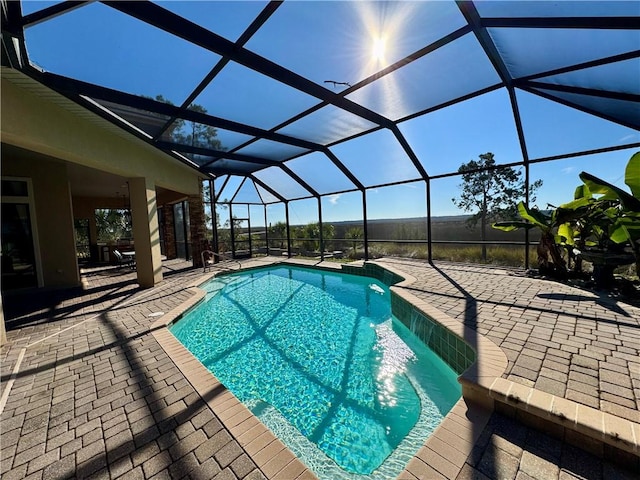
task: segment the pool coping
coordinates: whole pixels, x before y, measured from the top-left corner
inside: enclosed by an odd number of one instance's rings
[[[561,438],[569,437],[572,442],[602,457],[614,460],[621,460],[617,454],[616,449],[640,457],[640,424],[593,408],[501,377],[507,367],[506,356],[495,343],[460,322],[450,317],[403,289],[411,286],[415,279],[406,274],[406,279],[390,288],[397,294],[400,295],[430,317],[440,323],[467,342],[479,340],[479,349],[472,345],[477,354],[476,361],[459,378],[463,391],[463,397],[473,402],[516,418],[527,425]],[[393,267],[380,262],[380,266],[401,275],[400,271],[394,271]],[[585,441],[592,445],[584,445]]]
[[[508,365],[506,355],[496,344],[473,329],[454,319],[412,294],[408,289],[415,281],[414,277],[382,262],[367,261],[400,276],[403,280],[390,286],[391,292],[410,303],[415,310],[438,323],[471,346],[476,353],[476,360],[459,378],[462,388],[462,396],[400,474],[398,479],[435,478],[456,478],[463,466],[494,410],[508,414],[529,425],[557,436],[572,435],[609,446],[634,455],[640,455],[640,424],[502,378]],[[222,272],[212,272],[201,276],[186,288],[194,295],[186,301],[157,320],[150,329],[155,338],[186,378],[268,479],[280,480],[317,478],[312,471],[265,426],[169,332],[168,327],[204,298],[206,293],[198,286]],[[275,259],[268,262],[251,260],[242,263],[242,267],[229,270],[237,270],[277,264],[295,265],[340,271],[343,264],[313,262],[299,259]],[[345,264],[353,267],[364,266],[364,261]]]

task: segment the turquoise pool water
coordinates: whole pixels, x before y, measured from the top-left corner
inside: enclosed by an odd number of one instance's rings
[[[208,292],[206,299],[170,328],[172,333],[230,390],[322,479],[396,477],[461,395],[456,373],[391,315],[390,292],[385,285],[371,278],[289,266],[279,266],[227,275],[214,279],[202,287]]]

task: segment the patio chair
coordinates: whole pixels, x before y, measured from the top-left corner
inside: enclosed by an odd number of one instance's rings
[[[135,256],[123,255],[119,250],[115,249],[114,248],[113,252],[119,267],[125,266],[129,266],[132,270],[135,266]]]

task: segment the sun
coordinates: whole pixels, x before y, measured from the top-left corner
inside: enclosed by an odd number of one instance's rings
[[[379,61],[383,61],[385,57],[386,45],[386,38],[381,36],[373,39],[372,50],[372,55],[373,59]]]

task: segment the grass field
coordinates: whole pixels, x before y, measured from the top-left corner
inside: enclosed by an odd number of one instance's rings
[[[523,268],[526,267],[525,260],[524,231],[504,232],[488,227],[485,233],[486,259],[482,255],[482,248],[480,243],[482,236],[479,226],[470,227],[463,216],[452,217],[433,217],[431,226],[432,250],[433,260]],[[369,258],[379,258],[387,256],[422,259],[428,259],[428,250],[426,242],[428,230],[425,217],[406,219],[376,219],[368,222]],[[345,222],[327,222],[333,226],[333,238],[324,238],[324,251],[334,256],[336,260],[352,260],[364,258],[363,238],[364,233],[362,220]],[[318,239],[303,239],[294,237],[291,241],[292,253],[314,259],[320,256]],[[539,231],[534,229],[529,232],[529,267],[534,269],[538,266],[536,249],[539,238]],[[266,241],[263,227],[260,232],[253,234],[252,250],[254,254],[266,253]],[[287,238],[275,238],[271,235],[269,239],[269,248],[286,252]],[[229,231],[221,229],[219,233],[222,248],[230,251]],[[633,268],[625,267],[616,272],[628,275],[627,271],[633,271]],[[355,230],[360,230],[359,238],[347,238]],[[592,266],[585,262],[584,269],[589,272]],[[248,241],[236,247],[248,248]],[[292,230],[301,227],[293,225]],[[521,244],[510,245],[509,242]]]
[[[443,245],[433,244],[432,249],[433,260],[440,260],[465,263],[487,264],[517,267],[525,267],[525,246],[494,246],[488,245],[486,249],[486,261],[482,257],[482,248],[478,245]],[[380,243],[371,243],[369,249],[370,257],[396,256],[410,258],[428,259],[427,245],[415,245]],[[535,263],[535,247],[530,247],[530,263]]]

